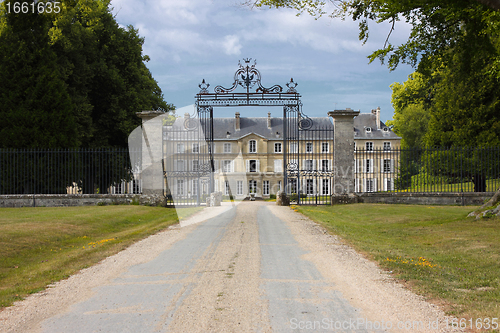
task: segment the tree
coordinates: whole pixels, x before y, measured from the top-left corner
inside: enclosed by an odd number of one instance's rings
[[[0,147],[13,148],[39,147],[43,148],[86,147],[127,147],[129,133],[141,123],[135,112],[145,110],[173,110],[173,106],[165,102],[161,90],[144,63],[150,58],[142,53],[143,40],[132,26],[125,28],[120,27],[111,13],[109,0],[60,0],[60,12],[33,14],[8,12],[7,3],[13,8],[13,0],[0,2],[0,98]],[[93,193],[96,186],[103,192],[112,183],[123,179],[111,179],[104,174],[110,170],[103,161],[116,160],[123,157],[100,154],[98,158],[93,155],[79,161],[86,172],[73,181],[79,183],[86,193]],[[126,164],[114,164],[111,168],[129,168]],[[32,4],[36,2],[31,0],[25,3]]]
[[[73,115],[74,105],[67,91],[66,85],[59,71],[57,56],[49,45],[48,30],[51,23],[46,16],[28,13],[10,14],[6,16],[4,12],[0,34],[0,116],[2,120],[0,124],[0,147],[24,148],[31,147],[43,147],[47,148],[62,147],[73,147],[79,143],[74,134],[75,121]]]
[[[388,121],[387,125],[392,127],[392,130],[398,135],[402,137],[401,147],[407,148],[424,147],[424,135],[426,134],[430,117],[430,112],[429,108],[431,103],[431,88],[424,76],[416,72],[409,76],[407,81],[402,84],[396,82],[391,85],[392,93],[392,104],[395,109],[393,119]]]

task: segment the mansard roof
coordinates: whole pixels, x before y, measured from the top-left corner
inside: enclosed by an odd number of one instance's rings
[[[398,136],[389,128],[381,121],[377,129],[377,122],[376,115],[372,113],[361,113],[356,117],[354,119],[354,139],[402,139]]]

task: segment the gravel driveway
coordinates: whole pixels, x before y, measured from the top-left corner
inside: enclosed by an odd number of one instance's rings
[[[221,207],[218,215],[208,215],[202,211],[191,222],[203,221],[203,215],[211,219],[195,224],[183,220],[184,228],[177,225],[137,243],[125,250],[71,277],[0,312],[0,332],[276,332],[449,332],[445,325],[445,317],[440,309],[408,291],[382,271],[310,220],[286,207],[279,207],[270,202],[241,202],[237,207]]]

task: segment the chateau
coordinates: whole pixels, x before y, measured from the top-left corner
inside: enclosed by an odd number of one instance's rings
[[[213,118],[213,147],[212,152],[214,163],[214,190],[224,195],[242,199],[253,193],[258,197],[269,197],[282,189],[284,181],[283,166],[284,166],[283,117],[272,117],[270,112],[267,117],[241,117],[238,111],[233,118]],[[354,118],[354,156],[355,192],[389,191],[394,189],[393,175],[397,159],[392,150],[400,147],[400,138],[380,121],[380,109],[376,109],[369,113],[361,113]],[[291,179],[289,193],[295,193],[297,185],[302,187],[300,192],[308,196],[328,196],[332,194],[333,178],[329,175],[334,168],[334,143],[332,118],[328,117],[311,118],[313,126],[311,130],[325,130],[318,135],[300,137],[297,142],[289,143],[287,164],[300,165],[300,172],[307,175],[300,178],[301,184]],[[192,175],[200,170],[198,154],[203,150],[199,143],[186,137],[167,140],[164,129],[164,152],[169,152],[164,158],[167,168],[178,173],[175,179],[168,180],[169,193],[177,198],[198,196],[209,193],[208,186]],[[189,119],[189,113],[183,117],[177,118],[171,128],[182,128]],[[311,175],[307,176],[309,170]]]

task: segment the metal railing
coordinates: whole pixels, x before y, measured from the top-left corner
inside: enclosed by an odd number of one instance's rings
[[[130,153],[136,154],[141,152],[131,152],[127,149],[119,148],[98,148],[94,149],[0,149],[0,194],[112,194],[141,193],[141,182],[134,180],[134,172],[138,172],[137,167],[131,167]]]
[[[355,178],[355,192],[380,192],[385,191],[426,193],[427,192],[494,192],[500,187],[500,147],[483,147],[469,148],[454,148],[414,148],[408,149],[400,148],[392,149],[356,150],[354,170]]]

